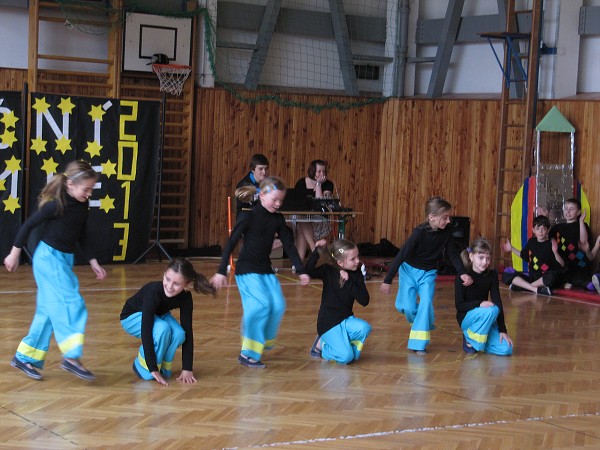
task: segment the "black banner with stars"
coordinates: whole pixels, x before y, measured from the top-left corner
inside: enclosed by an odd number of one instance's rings
[[[23,151],[24,147],[23,134],[22,94],[13,92],[0,92],[0,249],[1,261],[9,253],[12,246],[12,242],[21,224],[22,210],[21,206],[23,179]]]
[[[68,162],[77,159],[89,161],[100,176],[90,200],[89,225],[95,238],[96,256],[99,262],[132,262],[145,251],[149,244],[154,205],[158,162],[160,102],[73,97],[44,94],[31,94],[31,129],[30,133],[28,202],[30,213],[37,209],[37,197],[40,191],[54,174],[62,171]],[[32,249],[36,242],[29,242],[28,247]],[[86,262],[78,257],[77,262]]]

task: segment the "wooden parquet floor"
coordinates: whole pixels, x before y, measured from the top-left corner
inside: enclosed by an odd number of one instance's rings
[[[453,283],[438,283],[436,297],[436,323],[428,355],[422,357],[406,352],[409,324],[394,309],[396,282],[391,296],[379,294],[380,278],[370,280],[371,304],[365,309],[357,305],[354,313],[374,326],[359,362],[344,366],[311,359],[307,353],[314,339],[321,288],[319,281],[303,288],[287,267],[279,272],[288,304],[277,346],[265,356],[266,370],[246,369],[237,363],[241,306],[235,284],[214,298],[195,295],[195,373],[200,382],[185,386],[172,379],[168,387],[135,379],[130,366],[140,343],[123,332],[118,319],[123,302],[145,282],[161,279],[164,263],[152,262],[143,264],[107,266],[109,277],[100,283],[88,267],[76,267],[89,311],[84,362],[97,376],[96,382],[85,382],[59,369],[60,354],[53,340],[42,381],[34,381],[8,365],[20,340],[27,332],[35,306],[35,286],[29,265],[20,267],[16,274],[0,273],[0,447],[15,449],[76,449],[83,448],[176,449],[269,448],[306,449],[481,449],[600,448],[600,304],[576,302],[502,290],[509,332],[516,346],[513,357],[463,354],[453,306]],[[210,276],[216,268],[216,260],[194,260],[195,268]],[[180,372],[180,352],[175,358],[174,373]]]

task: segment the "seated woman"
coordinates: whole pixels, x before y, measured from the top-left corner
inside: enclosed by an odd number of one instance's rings
[[[295,186],[296,192],[304,192],[307,199],[310,198],[326,198],[332,196],[334,189],[333,183],[327,179],[327,163],[322,160],[313,160],[310,164],[307,171],[307,176],[298,180]],[[306,255],[307,247],[312,252],[315,248],[315,241],[327,237],[330,232],[327,220],[323,222],[328,226],[323,226],[319,223],[297,223],[296,227],[295,244],[299,255],[303,260]]]

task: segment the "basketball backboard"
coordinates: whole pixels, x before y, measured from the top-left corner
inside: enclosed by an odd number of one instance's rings
[[[191,18],[178,18],[136,13],[130,13],[127,18],[125,25],[123,60],[123,71],[130,71],[153,72],[149,64],[153,54],[166,54],[170,64],[191,65],[192,22]]]

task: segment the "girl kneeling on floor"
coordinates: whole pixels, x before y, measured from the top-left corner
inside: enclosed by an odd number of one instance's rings
[[[464,266],[473,280],[473,284],[466,286],[457,276],[455,284],[455,294],[456,316],[463,333],[463,350],[467,353],[483,352],[500,355],[511,355],[513,350],[513,343],[507,332],[504,317],[504,312],[499,290],[499,282],[497,270],[489,269],[491,261],[491,246],[487,240],[480,238],[470,244],[470,247],[462,251],[461,256]]]
[[[350,241],[338,239],[333,242],[328,251],[324,252],[328,262],[316,267],[320,254],[326,247],[327,240],[323,239],[316,242],[316,248],[309,257],[306,266],[307,274],[313,278],[320,278],[323,282],[323,288],[320,308],[318,313],[317,326],[318,336],[313,345],[310,352],[312,357],[335,361],[342,364],[346,364],[359,359],[364,343],[371,331],[371,325],[365,321],[353,315],[353,305],[355,300],[363,306],[367,306],[370,298],[360,266],[358,247]]]
[[[163,385],[168,386],[166,379],[171,377],[173,360],[177,349],[182,346],[182,371],[176,380],[185,383],[193,383],[197,381],[193,373],[194,340],[192,324],[193,301],[191,293],[187,288],[192,287],[196,292],[215,295],[216,290],[208,281],[204,275],[195,271],[193,266],[187,259],[179,258],[173,260],[166,268],[162,280],[148,283],[126,301],[120,316],[122,327],[127,333],[143,340],[133,364],[133,371],[140,378],[146,380],[154,380]],[[170,314],[173,309],[180,309],[180,323]]]

